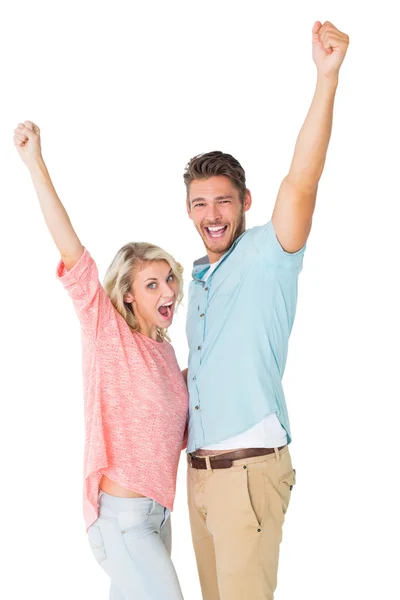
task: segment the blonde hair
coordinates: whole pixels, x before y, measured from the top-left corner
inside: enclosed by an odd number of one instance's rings
[[[139,331],[139,324],[134,314],[131,304],[125,302],[124,298],[131,290],[135,272],[146,263],[153,261],[166,261],[169,265],[178,283],[178,288],[177,303],[179,304],[183,297],[183,267],[168,253],[159,247],[149,243],[140,242],[136,243],[129,243],[125,245],[118,251],[106,273],[104,281],[104,288],[112,303],[115,308],[126,321],[133,331]],[[157,332],[162,340],[171,341],[167,333],[167,329],[157,328]]]

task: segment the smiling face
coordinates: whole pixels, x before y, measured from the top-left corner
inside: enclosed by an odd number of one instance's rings
[[[139,324],[139,328],[140,332],[157,340],[157,328],[162,329],[168,328],[172,323],[175,305],[179,289],[179,285],[175,277],[169,264],[163,260],[158,260],[142,262],[142,267],[134,272],[132,287],[130,292],[124,296],[124,302],[131,304],[135,316]]]
[[[227,176],[214,176],[209,178],[193,180],[190,184],[187,206],[188,213],[203,240],[211,263],[218,261],[221,256],[229,250],[233,243],[245,230],[245,212],[251,207],[251,194],[247,189],[243,201],[241,201],[239,191]]]

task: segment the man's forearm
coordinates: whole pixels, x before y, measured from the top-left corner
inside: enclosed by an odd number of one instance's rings
[[[316,187],[322,174],[326,158],[327,151],[331,134],[334,102],[338,81],[337,76],[326,76],[322,75],[318,77],[315,93],[308,113],[297,140],[291,166],[287,178],[292,184],[307,188]]]

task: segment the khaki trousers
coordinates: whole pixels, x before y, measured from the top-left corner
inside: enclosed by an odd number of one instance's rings
[[[279,548],[282,537],[282,528],[295,478],[288,446],[272,454],[234,461],[231,468],[212,470],[207,459],[207,470],[198,470],[188,466],[188,499],[192,536],[202,592],[203,600],[273,600],[277,579]]]

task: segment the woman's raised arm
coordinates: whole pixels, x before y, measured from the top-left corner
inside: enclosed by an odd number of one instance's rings
[[[67,213],[56,192],[41,153],[40,132],[39,127],[30,121],[25,121],[24,124],[20,123],[14,132],[14,143],[21,158],[29,170],[45,221],[56,245],[67,270],[71,269],[77,262],[82,255],[83,247],[73,228]]]

